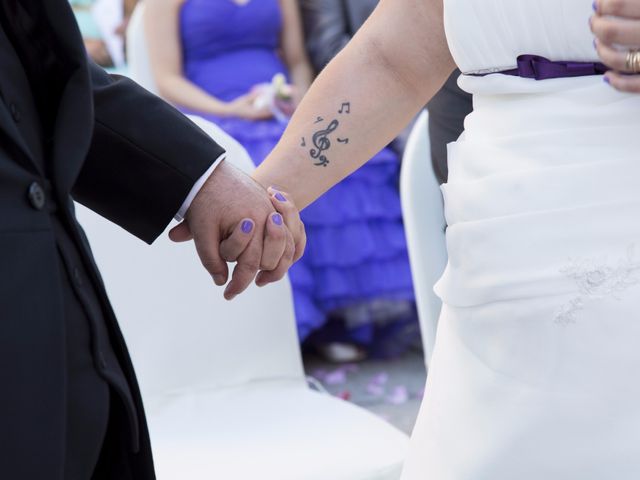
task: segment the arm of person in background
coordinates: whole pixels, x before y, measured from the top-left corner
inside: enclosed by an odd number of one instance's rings
[[[634,93],[640,93],[640,53],[635,53],[640,45],[640,0],[596,0],[593,5],[595,13],[590,22],[592,30],[596,37],[595,46],[602,61],[613,70],[606,73],[604,79],[618,90]],[[639,64],[634,67],[633,62],[629,62],[635,54]]]
[[[128,79],[109,75],[91,62],[95,117],[94,132],[88,155],[72,191],[75,199],[148,243],[153,242],[179,211],[196,184],[211,171],[213,165],[225,152],[210,137],[174,108]],[[239,261],[224,295],[229,300],[243,291],[253,280],[260,269],[270,271],[270,279],[284,275],[281,265],[290,266],[293,261],[296,243],[300,243],[300,231],[293,216],[288,216],[289,225],[296,229],[296,239],[285,226],[267,191],[249,177],[223,161],[206,180],[185,213],[185,222],[171,232],[172,239],[179,242],[193,239],[201,261],[219,286],[228,280],[228,267],[222,256]]]
[[[339,51],[343,49],[351,39],[351,33],[349,29],[344,7],[343,0],[302,0],[301,4],[304,15],[308,54],[316,71],[321,71]]]
[[[254,174],[254,178],[264,185],[274,185],[288,192],[297,206],[303,208],[316,199],[324,192],[363,164],[394,138],[397,134],[440,88],[455,66],[447,45],[444,31],[442,0],[384,0],[346,48],[323,70],[296,111],[281,141]]]
[[[299,8],[297,0],[280,0],[282,11],[283,25],[281,36],[281,44],[284,60],[289,70],[292,85],[295,87],[294,92],[295,104],[297,104],[307,91],[313,79],[313,72],[306,53],[302,25]]]
[[[151,65],[160,95],[170,102],[193,111],[216,115],[221,117],[230,116],[253,120],[269,118],[273,115],[268,108],[255,108],[254,102],[259,92],[250,92],[230,102],[226,102],[216,98],[187,79],[184,74],[179,21],[179,13],[185,0],[153,0],[147,2],[144,17],[145,32],[147,40]],[[224,76],[224,71],[219,73]]]

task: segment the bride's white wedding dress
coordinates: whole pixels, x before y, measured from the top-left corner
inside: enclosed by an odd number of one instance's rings
[[[444,303],[424,404],[415,429],[403,480],[636,480],[640,478],[640,96],[616,92],[597,76],[538,81],[496,74],[482,77],[462,76],[461,87],[474,94],[475,111],[466,120],[466,131],[458,142],[450,146],[450,182],[442,188],[447,206],[449,266],[436,288]],[[463,73],[513,68],[518,54],[536,54],[555,60],[598,61],[588,24],[593,0],[445,0],[445,21],[450,48]]]

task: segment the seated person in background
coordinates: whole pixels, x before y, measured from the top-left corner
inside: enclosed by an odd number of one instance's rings
[[[355,33],[366,20],[378,4],[380,0],[300,0],[307,40],[307,50],[314,66],[318,72],[349,42]],[[429,115],[429,131],[431,143],[432,159],[440,183],[446,182],[447,174],[447,144],[456,141],[464,129],[463,120],[472,110],[471,95],[461,90],[457,85],[457,79],[460,73],[457,69],[450,77],[442,89],[428,105]],[[401,155],[409,132],[407,129],[391,146]]]
[[[100,26],[100,20],[104,21],[104,18],[95,18],[92,8],[96,0],[69,0],[82,34],[85,47],[90,58],[99,65],[105,67],[114,67],[114,60],[103,36],[103,31]],[[114,36],[120,36],[124,40],[129,20],[139,0],[109,0],[113,3],[108,5],[116,12],[121,12],[118,16],[121,20],[120,24],[113,29]],[[119,49],[119,53],[122,58],[120,64],[124,58],[124,44]]]
[[[305,50],[297,0],[231,0],[208,2],[193,0],[156,0],[147,4],[145,26],[153,71],[160,94],[186,112],[197,114],[216,123],[245,147],[256,165],[260,164],[277,143],[287,124],[287,119],[310,84],[313,74]],[[380,338],[387,339],[394,330],[405,332],[407,323],[415,324],[414,297],[397,190],[398,159],[391,151],[384,151],[365,167],[339,184],[302,214],[308,233],[307,253],[290,272],[300,339],[308,341],[333,360],[353,361],[364,357],[368,346],[375,350]],[[272,78],[284,75],[286,85],[279,84],[272,88]],[[312,147],[312,137],[299,140]],[[419,337],[415,328],[412,337]]]
[[[70,0],[71,5],[80,29],[87,52],[89,56],[94,62],[103,67],[111,67],[113,64],[110,54],[104,41],[98,25],[91,12],[91,7],[94,0]]]

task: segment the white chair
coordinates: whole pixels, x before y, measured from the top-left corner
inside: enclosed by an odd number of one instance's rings
[[[407,443],[407,436],[365,410],[331,396],[313,391],[307,387],[297,338],[289,284],[285,281],[260,289],[255,286],[232,302],[224,302],[221,291],[202,268],[191,244],[173,244],[164,235],[151,248],[85,208],[78,206],[78,215],[87,232],[130,349],[145,401],[157,471],[159,480],[395,480],[399,478]]]
[[[408,140],[403,159],[401,174],[401,198],[410,259],[425,353],[425,360],[428,365],[433,349],[437,327],[437,323],[441,308],[441,300],[434,294],[433,287],[444,271],[447,261],[447,254],[445,236],[445,224],[442,194],[432,165],[428,132],[428,114],[425,110],[419,117],[414,126]]]

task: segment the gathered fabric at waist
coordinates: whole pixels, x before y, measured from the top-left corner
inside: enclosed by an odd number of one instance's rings
[[[557,86],[531,86],[528,82],[547,83],[518,78],[492,80],[485,77],[461,82],[474,88],[474,111],[465,121],[465,132],[459,141],[449,146],[449,183],[442,187],[448,226],[447,237],[449,265],[435,289],[446,304],[465,307],[504,300],[579,292],[585,289],[604,295],[640,278],[640,187],[640,96],[617,93],[597,78],[553,79]],[[500,94],[495,88],[495,81],[504,83]]]

